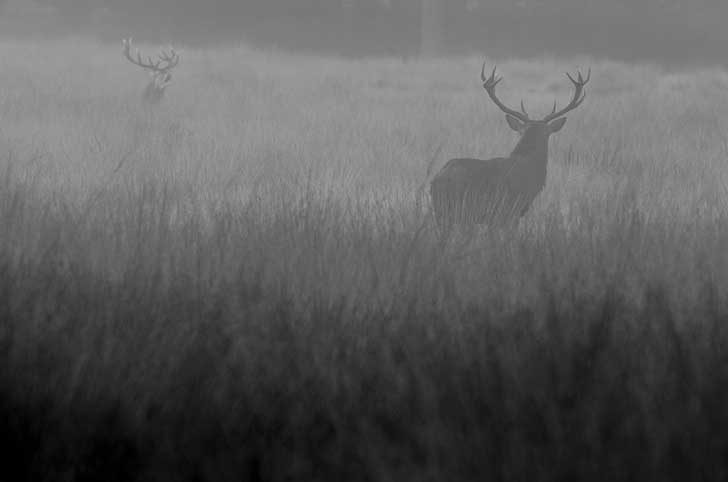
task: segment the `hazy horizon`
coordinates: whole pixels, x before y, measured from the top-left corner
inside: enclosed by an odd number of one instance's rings
[[[409,58],[421,55],[467,55],[475,53],[498,57],[517,57],[586,55],[617,60],[688,64],[724,64],[728,34],[721,21],[728,17],[728,3],[715,0],[636,0],[630,1],[530,0],[249,0],[242,2],[231,0],[135,0],[0,0],[0,36],[28,38],[54,37],[61,35],[87,35],[109,43],[130,36],[149,43],[176,43],[195,46],[247,43],[256,46],[350,56],[391,56]]]

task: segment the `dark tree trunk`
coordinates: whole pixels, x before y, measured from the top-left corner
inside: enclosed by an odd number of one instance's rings
[[[423,56],[436,56],[442,54],[444,50],[444,37],[443,33],[444,13],[444,0],[421,0],[421,23],[420,46],[420,54]]]

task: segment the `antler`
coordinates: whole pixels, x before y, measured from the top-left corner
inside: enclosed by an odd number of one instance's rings
[[[521,101],[521,112],[516,111],[505,106],[497,97],[495,91],[495,87],[502,79],[502,77],[496,77],[496,69],[495,66],[489,78],[485,78],[485,64],[484,62],[481,72],[481,78],[483,82],[483,86],[491,99],[503,112],[516,118],[525,123],[530,121],[529,117],[524,106],[523,101]]]
[[[172,46],[169,47],[169,52],[163,51],[158,55],[161,61],[167,62],[163,70],[167,71],[173,69],[178,64],[179,60],[179,56]]]
[[[589,82],[591,74],[591,67],[585,79],[580,72],[577,72],[577,77],[575,80],[568,72],[566,75],[575,87],[573,98],[567,106],[557,112],[556,109],[556,102],[554,102],[554,106],[552,112],[543,119],[544,122],[550,122],[550,121],[563,116],[563,115],[579,106],[584,100],[587,94],[583,90],[584,86]]]
[[[143,68],[154,72],[165,73],[174,68],[179,63],[179,56],[171,46],[169,52],[163,51],[158,55],[159,59],[155,62],[148,55],[146,63],[142,58],[142,56],[138,49],[136,49],[136,58],[131,54],[132,42],[132,38],[128,38],[122,40],[123,46],[123,52],[125,56],[130,62]]]

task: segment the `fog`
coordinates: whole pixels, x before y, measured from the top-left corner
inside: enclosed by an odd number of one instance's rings
[[[714,63],[723,61],[728,34],[720,22],[728,16],[728,2],[720,0],[326,0],[0,0],[0,30],[3,36],[53,36],[82,33],[110,42],[131,35],[145,41],[196,44],[246,43],[289,50],[313,51],[348,56],[396,56],[407,57],[423,54],[485,53],[490,56],[590,55],[625,60],[682,63]]]
[[[728,481],[728,93],[726,0],[0,0],[0,433],[4,442],[0,480],[59,481],[534,481]]]

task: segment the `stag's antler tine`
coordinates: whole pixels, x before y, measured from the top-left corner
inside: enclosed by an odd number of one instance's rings
[[[162,50],[159,55],[159,59],[158,66],[163,62],[166,64],[160,70],[166,71],[170,70],[176,66],[179,62],[179,54],[170,46],[168,51]]]
[[[131,54],[132,41],[131,37],[123,39],[122,38],[123,51],[124,55],[131,61],[133,61]]]
[[[571,81],[574,86],[574,93],[572,99],[567,106],[557,112],[555,110],[543,119],[544,122],[548,122],[562,116],[568,112],[578,107],[582,103],[585,98],[586,94],[583,90],[584,86],[589,82],[591,74],[591,67],[585,79],[581,72],[577,71],[576,80],[568,71],[566,74],[567,78]]]
[[[574,79],[571,74],[567,72],[566,75],[572,83],[573,83],[578,86],[582,86],[582,87],[588,82],[589,82],[591,75],[591,68],[589,68],[588,73],[586,78],[584,78],[581,72],[577,70],[577,79]]]
[[[492,77],[493,81],[493,85],[494,87],[503,80],[503,77],[501,76],[497,76],[496,72],[496,68],[494,66]]]
[[[481,70],[481,77],[484,81],[483,86],[491,99],[504,113],[516,118],[525,123],[530,121],[529,117],[524,108],[523,102],[521,102],[522,113],[509,108],[502,103],[496,96],[495,89],[498,84],[504,77],[496,77],[496,67],[493,68],[490,78],[485,79],[485,64],[483,64],[483,68]]]
[[[485,64],[484,62],[481,72],[481,78],[484,83],[489,85],[493,87],[499,83],[503,78],[496,75],[496,67],[494,67],[489,77],[487,79],[485,76]]]
[[[520,103],[521,111],[524,115],[528,116],[528,114],[525,108],[523,99],[522,98]]]

